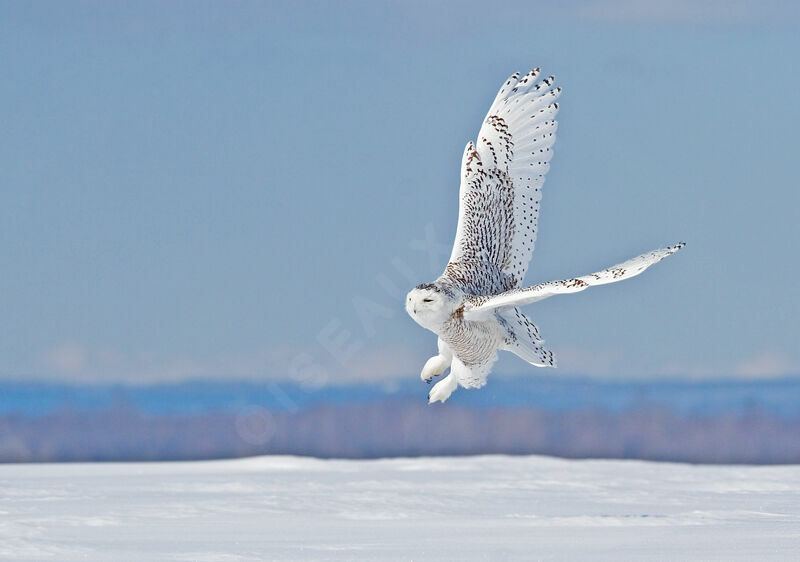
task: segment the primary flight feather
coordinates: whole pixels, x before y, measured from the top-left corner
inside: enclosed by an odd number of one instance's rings
[[[599,272],[569,279],[544,283],[530,287],[521,287],[534,248],[542,186],[549,167],[557,126],[559,87],[554,87],[555,77],[541,78],[538,67],[522,77],[516,72],[501,87],[483,122],[476,141],[467,144],[462,158],[459,215],[453,251],[443,274],[433,283],[419,285],[407,295],[406,310],[417,323],[438,335],[438,355],[429,359],[420,376],[426,382],[450,369],[449,375],[433,386],[428,402],[445,401],[457,387],[482,387],[500,350],[507,350],[536,366],[555,366],[554,354],[545,347],[538,329],[518,308],[557,294],[579,292],[589,287],[629,279],[682,248],[683,243],[646,253]]]

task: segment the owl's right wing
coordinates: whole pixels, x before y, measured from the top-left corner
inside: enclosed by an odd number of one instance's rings
[[[538,68],[531,71],[521,79],[517,72],[504,83],[491,106],[479,132],[477,142],[467,143],[462,160],[461,173],[459,218],[453,251],[443,276],[458,284],[468,293],[475,295],[494,294],[518,287],[525,275],[534,248],[542,186],[549,167],[557,124],[555,118],[558,108],[557,100],[562,88],[553,88],[554,76],[540,80]]]

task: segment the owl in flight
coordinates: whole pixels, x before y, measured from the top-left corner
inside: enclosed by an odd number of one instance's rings
[[[545,348],[539,330],[519,307],[559,294],[579,292],[591,286],[621,281],[638,275],[650,266],[681,249],[683,243],[646,253],[604,270],[583,276],[521,287],[534,248],[542,186],[553,154],[560,87],[554,87],[554,76],[540,79],[540,69],[536,68],[523,77],[516,72],[501,87],[480,129],[477,142],[467,144],[462,158],[459,214],[453,251],[443,274],[434,282],[417,286],[407,295],[406,310],[417,323],[437,334],[439,354],[426,362],[420,376],[427,383],[450,368],[450,374],[435,384],[429,394],[429,402],[445,401],[459,385],[469,388],[483,387],[499,350],[509,351],[535,366],[556,366],[553,353]]]

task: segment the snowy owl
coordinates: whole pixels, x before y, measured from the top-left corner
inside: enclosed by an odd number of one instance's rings
[[[517,72],[502,85],[483,122],[476,143],[468,142],[462,158],[459,214],[453,250],[444,273],[434,282],[417,286],[407,295],[406,310],[417,323],[438,335],[438,355],[427,360],[420,377],[426,382],[450,369],[449,375],[435,384],[429,394],[429,402],[445,401],[459,385],[469,388],[483,387],[499,350],[509,351],[535,366],[555,366],[554,354],[545,348],[539,330],[518,307],[559,294],[582,291],[588,287],[620,281],[636,276],[652,265],[683,248],[683,243],[646,253],[605,270],[574,278],[521,287],[534,248],[541,191],[553,152],[560,87],[555,88],[553,75],[540,81],[540,69],[536,68],[523,77]]]

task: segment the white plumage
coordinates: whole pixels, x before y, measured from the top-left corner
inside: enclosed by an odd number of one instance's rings
[[[476,142],[468,142],[462,157],[459,218],[453,251],[444,273],[433,283],[420,285],[409,293],[405,307],[414,320],[438,335],[439,354],[428,360],[420,375],[426,382],[450,369],[450,374],[434,386],[429,395],[429,402],[445,401],[457,386],[482,387],[500,349],[509,350],[535,366],[555,366],[554,354],[545,348],[538,329],[518,308],[556,294],[578,292],[590,286],[620,281],[637,275],[653,264],[683,247],[684,243],[647,253],[602,271],[570,279],[545,283],[525,288],[521,287],[535,245],[542,188],[552,155],[557,127],[558,98],[562,88],[555,88],[553,75],[542,80],[537,67],[523,77],[516,73],[503,84],[483,122]]]

